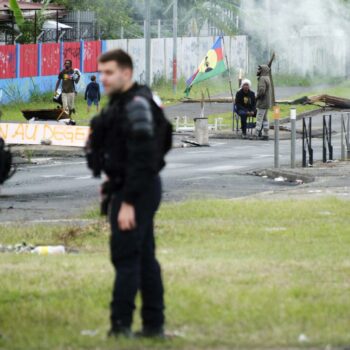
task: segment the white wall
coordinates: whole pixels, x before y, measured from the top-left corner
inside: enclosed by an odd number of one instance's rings
[[[195,72],[204,56],[212,46],[216,39],[215,37],[186,37],[182,38],[178,38],[177,44],[178,58],[178,78],[183,77],[187,79]],[[163,76],[168,79],[172,78],[173,41],[171,37],[162,39],[151,39],[151,75],[152,79]],[[144,81],[145,77],[145,43],[144,39],[123,39],[119,40],[107,40],[106,43],[107,50],[121,48],[127,51],[132,57],[134,61],[135,71],[135,79]],[[235,37],[224,37],[225,49],[228,59],[230,67],[237,70],[242,69],[247,73],[248,65],[248,45],[246,36],[237,36]]]

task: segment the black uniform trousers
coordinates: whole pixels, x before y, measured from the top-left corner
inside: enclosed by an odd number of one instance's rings
[[[160,266],[155,256],[154,217],[161,200],[161,184],[160,177],[156,175],[152,183],[138,199],[135,205],[137,227],[131,231],[120,231],[118,227],[118,215],[122,199],[122,193],[115,193],[112,198],[110,213],[110,221],[112,233],[110,242],[112,263],[116,271],[116,276],[111,305],[111,319],[112,329],[128,328],[131,327],[135,305],[135,298],[138,291],[141,291],[142,303],[142,308],[141,313],[144,329],[157,329],[162,327],[164,323],[164,303],[163,296],[164,292]]]

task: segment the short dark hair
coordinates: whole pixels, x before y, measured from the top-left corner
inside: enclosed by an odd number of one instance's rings
[[[133,64],[131,56],[128,53],[121,49],[117,49],[109,51],[108,51],[104,53],[99,57],[99,61],[100,63],[104,63],[112,61],[115,61],[121,68],[134,70],[133,69]]]
[[[97,76],[93,75],[90,77],[91,81],[94,81],[92,82],[96,81],[96,77]]]
[[[69,62],[71,66],[72,64],[72,60],[68,59],[67,59],[63,62],[65,63]]]

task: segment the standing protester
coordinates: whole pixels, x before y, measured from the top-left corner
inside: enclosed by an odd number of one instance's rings
[[[91,120],[91,133],[86,147],[88,164],[95,176],[99,176],[102,170],[107,176],[109,181],[103,184],[102,193],[105,201],[101,207],[104,212],[108,211],[112,234],[110,239],[111,257],[116,272],[116,276],[111,305],[111,325],[110,336],[132,336],[131,328],[136,294],[140,290],[142,299],[142,308],[141,312],[143,327],[139,335],[147,337],[164,337],[164,311],[163,286],[160,266],[155,256],[154,217],[161,200],[161,181],[158,173],[165,165],[164,156],[171,147],[172,127],[166,119],[161,108],[155,103],[151,90],[145,86],[141,86],[133,82],[133,65],[131,57],[122,50],[114,50],[103,54],[99,59],[100,79],[106,93],[110,99],[108,106],[102,110],[101,114]]]
[[[235,99],[235,109],[236,113],[240,116],[241,120],[242,138],[247,139],[247,118],[256,116],[256,104],[255,93],[251,89],[251,81],[247,79],[244,79],[241,84],[241,89],[237,93]]]
[[[100,87],[98,83],[96,81],[96,76],[92,74],[91,78],[91,82],[87,85],[85,93],[85,99],[87,102],[87,112],[90,113],[90,107],[91,107],[93,103],[96,107],[97,113],[99,110],[99,104],[101,96],[100,93]]]
[[[72,60],[65,60],[64,68],[59,74],[55,89],[55,94],[58,95],[58,89],[62,81],[62,100],[63,108],[70,117],[73,112],[75,112],[75,97],[76,93],[75,84],[78,84],[80,79],[80,75],[79,71],[72,68]]]
[[[272,88],[270,76],[270,69],[268,65],[262,65],[258,67],[257,75],[258,77],[257,100],[257,113],[256,136],[255,134],[256,139],[269,140],[269,131],[268,110],[272,107],[273,103]]]

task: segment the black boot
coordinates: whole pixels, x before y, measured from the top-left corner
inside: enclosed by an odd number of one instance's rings
[[[134,335],[130,328],[126,327],[119,327],[117,328],[112,328],[108,331],[107,336],[108,338],[114,337],[118,338],[119,337],[131,339],[134,338]]]
[[[136,332],[135,336],[137,337],[144,338],[151,338],[166,339],[166,336],[163,327],[156,328],[152,328],[144,327],[142,331]]]

